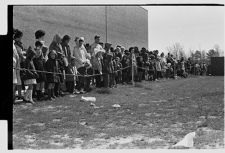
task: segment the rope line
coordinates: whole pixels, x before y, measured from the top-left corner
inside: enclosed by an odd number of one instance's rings
[[[24,68],[17,68],[13,67],[13,69],[18,70],[25,70],[26,71],[27,70],[37,72],[44,73],[55,74],[64,75],[63,73],[57,73],[45,71],[35,70],[31,70]],[[83,75],[79,74],[65,74],[65,75],[72,76],[78,76],[89,77],[101,75],[105,74],[109,74],[107,73],[101,73],[103,74],[99,74],[87,75],[88,74]],[[128,66],[124,68],[122,68],[119,70],[113,71],[113,73],[121,71],[130,67],[132,66]],[[77,72],[79,73],[78,70]]]

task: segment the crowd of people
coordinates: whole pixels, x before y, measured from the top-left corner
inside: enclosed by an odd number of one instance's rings
[[[25,48],[22,42],[23,32],[14,28],[13,41],[13,102],[17,99],[21,99],[26,102],[35,103],[35,101],[49,100],[53,101],[56,97],[63,96],[65,92],[72,94],[83,94],[90,91],[92,86],[99,88],[103,87],[108,88],[112,88],[117,87],[117,84],[131,84],[132,81],[139,82],[143,80],[156,81],[160,79],[176,78],[177,76],[186,77],[190,74],[199,75],[203,75],[207,72],[207,67],[205,63],[198,64],[193,62],[190,58],[186,61],[182,56],[180,60],[178,60],[169,53],[165,56],[163,52],[159,55],[159,50],[149,51],[145,48],[131,47],[128,49],[122,46],[118,45],[114,48],[108,42],[104,44],[100,40],[100,36],[96,35],[93,39],[93,44],[85,43],[84,37],[75,37],[75,46],[72,50],[69,44],[72,38],[70,36],[66,35],[61,38],[58,34],[55,35],[49,47],[45,46],[45,31],[41,30],[37,30],[35,33],[36,42],[34,42],[34,47]],[[18,91],[18,95],[16,96],[16,91]],[[25,93],[22,95],[22,90]]]

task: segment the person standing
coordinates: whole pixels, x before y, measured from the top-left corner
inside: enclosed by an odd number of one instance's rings
[[[90,49],[91,57],[91,61],[92,67],[94,71],[94,74],[98,74],[95,76],[96,86],[97,87],[101,87],[101,73],[103,72],[100,72],[102,68],[101,62],[102,60],[100,53],[101,54],[100,52],[105,53],[105,51],[101,45],[100,44],[100,36],[98,35],[97,34],[94,38],[94,42],[91,46],[91,51]],[[98,52],[99,56],[97,54]]]
[[[24,67],[26,70],[26,74],[24,80],[24,84],[28,86],[28,88],[25,93],[24,96],[24,100],[27,102],[29,102],[33,104],[36,102],[34,102],[32,97],[33,85],[36,84],[36,78],[38,78],[39,77],[35,69],[35,67],[33,61],[34,58],[36,54],[34,50],[30,47],[29,47],[27,51],[27,55],[26,59],[24,63]]]
[[[110,49],[112,44],[108,43],[105,43],[105,51],[106,51],[103,55],[103,68],[102,66],[103,77],[104,87],[108,88],[109,86],[110,88],[110,79],[113,77],[111,76],[113,73],[113,64],[112,62],[113,54]]]
[[[51,50],[48,55],[48,59],[46,63],[45,64],[45,68],[47,72],[51,72],[50,73],[46,73],[46,79],[48,83],[48,100],[53,101],[51,100],[55,100],[56,96],[55,98],[55,93],[54,88],[55,84],[59,82],[59,74],[58,76],[59,70],[57,56],[57,54],[55,50]]]
[[[65,35],[62,40],[61,44],[62,48],[62,50],[65,56],[64,59],[66,61],[64,67],[66,75],[65,78],[66,91],[70,93],[73,93],[74,89],[74,82],[75,80],[73,75],[72,75],[74,72],[74,68],[71,64],[71,52],[70,48],[69,43],[71,39],[70,36],[66,35]]]
[[[33,60],[34,65],[36,70],[41,71],[45,71],[44,64],[45,66],[45,59],[43,57],[42,49],[43,45],[40,41],[36,41],[35,46],[36,48],[35,49],[36,55],[34,59]],[[38,78],[36,78],[36,82],[37,82],[36,86],[37,100],[44,100],[44,94],[46,78],[46,74],[43,72],[37,72],[38,74]]]
[[[23,71],[19,70],[21,67],[23,62],[25,61],[26,57],[23,55],[27,53],[23,50],[25,50],[23,46],[22,40],[23,34],[23,32],[17,29],[14,32],[13,40],[15,47],[16,50],[15,55],[17,59],[17,62],[16,66],[17,70],[16,69],[17,83],[16,88],[18,92],[18,99],[24,99],[22,95],[22,89],[26,90],[25,89],[23,78],[21,78],[21,76],[23,73]]]
[[[54,88],[55,94],[56,97],[63,96],[62,87],[62,86],[64,82],[64,77],[63,75],[64,67],[66,63],[64,56],[65,58],[65,56],[62,49],[61,42],[62,42],[61,38],[57,33],[54,37],[52,42],[49,47],[49,51],[53,51],[52,50],[56,51],[57,55],[57,57],[56,55],[58,61],[59,73],[62,73],[59,75],[60,81],[56,83],[55,84]]]
[[[84,46],[84,39],[85,38],[81,37],[76,41],[78,41],[78,45],[75,46],[73,52],[72,56],[74,56],[76,62],[75,63],[77,70],[79,73],[79,75],[86,75],[87,73],[87,69],[91,67],[90,58],[91,58],[90,54],[88,54]],[[77,87],[79,91],[80,89],[80,93],[86,93],[85,89],[88,89],[89,87],[89,83],[88,85],[87,78],[84,76],[79,76],[78,79],[78,83]]]

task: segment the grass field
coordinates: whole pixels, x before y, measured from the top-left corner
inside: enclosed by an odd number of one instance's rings
[[[94,102],[97,107],[91,106],[89,102],[80,102],[81,95],[67,95],[52,102],[47,101],[39,102],[33,105],[23,103],[14,105],[13,110],[13,145],[14,149],[39,149],[80,148],[84,149],[91,148],[106,148],[115,149],[125,148],[129,149],[134,148],[139,149],[144,148],[148,149],[161,148],[168,148],[181,139],[188,133],[196,130],[197,124],[208,113],[208,118],[207,123],[212,132],[201,136],[195,139],[194,148],[224,148],[224,77],[204,77],[191,77],[186,79],[182,79],[153,82],[143,82],[135,86],[129,85],[124,86],[120,85],[116,88],[112,89],[110,94],[99,94],[96,89],[82,96],[94,96],[97,100]],[[118,103],[121,107],[117,108],[111,106]]]

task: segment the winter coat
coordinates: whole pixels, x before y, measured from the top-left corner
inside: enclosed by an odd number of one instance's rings
[[[25,75],[23,76],[23,80],[35,79],[39,77],[35,70],[35,67],[33,63],[33,60],[31,60],[28,58],[24,61],[23,66],[23,68],[27,69],[25,71]]]
[[[103,64],[102,69],[103,73],[113,73],[114,71],[113,60],[112,62],[113,55],[110,51],[109,53],[104,53],[103,56]]]
[[[46,73],[46,79],[48,83],[55,83],[59,82],[59,74],[55,74],[58,73],[59,73],[58,61],[55,59],[48,58],[47,62],[45,64],[45,70],[49,72],[54,72],[52,73]]]
[[[36,70],[41,71],[45,71],[45,60],[42,55],[38,57],[35,57],[33,60],[34,65]],[[43,72],[37,72],[39,76],[36,80],[37,80],[37,84],[38,83],[46,81],[46,74]]]

